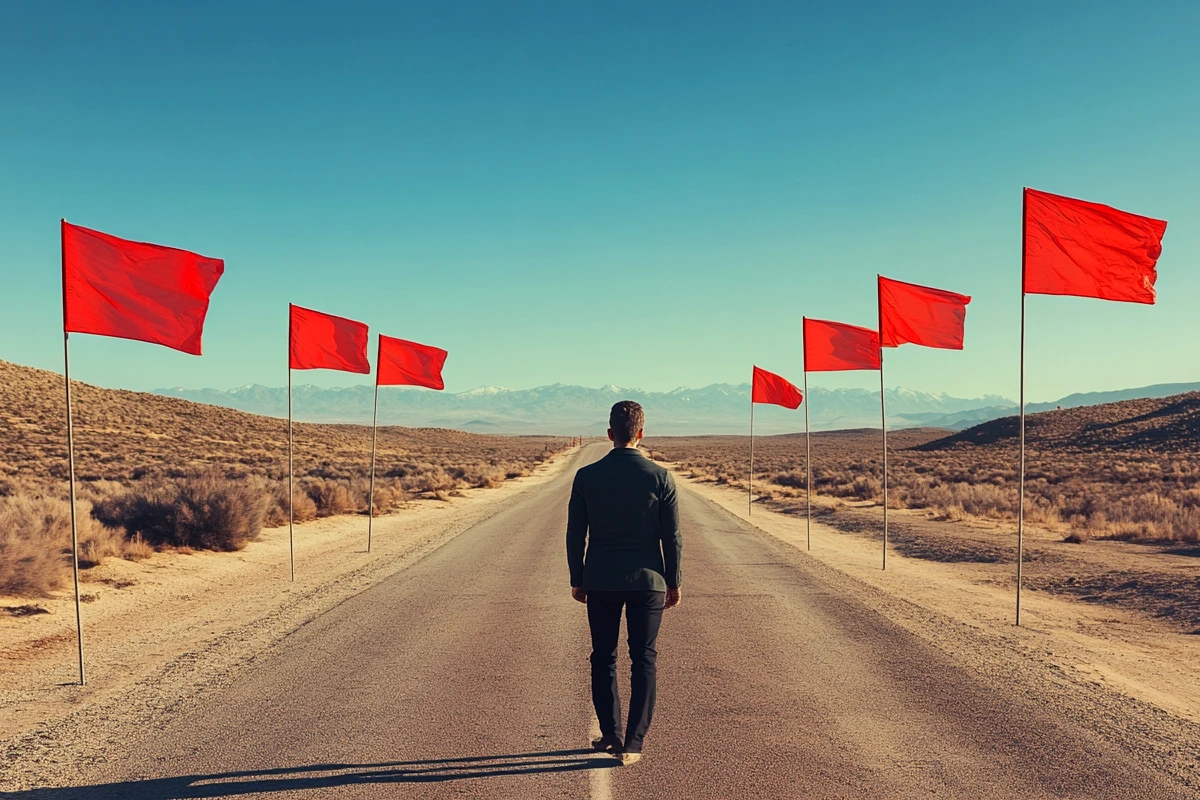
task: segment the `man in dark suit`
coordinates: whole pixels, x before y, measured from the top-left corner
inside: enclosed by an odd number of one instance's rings
[[[680,604],[680,566],[682,543],[678,523],[676,488],[670,473],[641,454],[637,448],[643,436],[644,413],[640,404],[623,400],[611,408],[608,435],[614,447],[603,459],[579,470],[576,474],[569,503],[566,539],[572,598],[586,604],[592,642],[591,669],[592,696],[602,736],[592,746],[610,752],[628,766],[641,759],[643,741],[652,719],[656,686],[656,641],[664,609]],[[623,741],[621,735],[621,712],[616,673],[616,660],[622,608],[625,612],[632,665],[630,707]]]

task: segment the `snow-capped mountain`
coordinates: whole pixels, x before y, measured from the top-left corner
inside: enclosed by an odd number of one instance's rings
[[[400,387],[386,387],[380,391],[380,423],[420,427],[446,427],[494,433],[603,434],[610,406],[618,399],[635,399],[647,409],[648,430],[661,434],[744,433],[748,425],[750,385],[714,384],[699,388],[681,387],[668,392],[646,392],[608,384],[597,389],[560,384],[519,390],[490,385],[454,394]],[[888,389],[889,426],[949,425],[960,418],[974,422],[1010,413],[1014,402],[1003,397],[958,398],[903,388]],[[293,401],[296,420],[369,423],[371,419],[374,387],[366,386],[326,389],[305,385],[294,387]],[[879,396],[869,390],[811,388],[807,400],[813,430],[879,426]],[[287,415],[287,388],[252,385],[228,390],[167,388],[156,393],[273,416]],[[804,430],[803,410],[792,411],[772,406],[757,406],[755,413],[756,432],[767,434]]]

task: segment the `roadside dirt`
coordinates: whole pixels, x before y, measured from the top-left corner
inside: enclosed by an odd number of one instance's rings
[[[571,463],[575,450],[569,450],[536,469],[532,476],[508,481],[494,489],[471,489],[450,501],[417,501],[396,513],[375,519],[372,552],[366,553],[367,519],[359,516],[329,518],[295,526],[296,579],[289,582],[288,528],[265,529],[260,539],[237,553],[161,553],[142,563],[111,560],[87,572],[82,589],[86,685],[78,685],[73,593],[38,601],[0,596],[0,765],[50,741],[38,733],[81,713],[101,729],[106,714],[118,714],[124,722],[175,712],[317,616],[401,570],[459,534],[551,480]]]
[[[837,571],[877,589],[914,608],[934,611],[1013,649],[1076,684],[1104,687],[1192,723],[1200,723],[1200,642],[1197,606],[1200,601],[1200,565],[1195,554],[1120,542],[1091,541],[1081,545],[1062,542],[1062,534],[1027,527],[1021,628],[1015,628],[1015,532],[1011,523],[934,521],[918,511],[889,510],[890,544],[886,572],[882,568],[882,508],[855,506],[823,498],[815,502],[809,555]],[[756,506],[750,515],[745,492],[677,475],[691,489],[766,532],[803,550],[807,548],[805,519]]]

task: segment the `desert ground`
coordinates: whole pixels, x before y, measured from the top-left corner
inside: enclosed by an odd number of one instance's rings
[[[685,548],[684,603],[668,614],[660,640],[659,705],[643,764],[624,770],[585,749],[590,723],[585,610],[567,596],[561,537],[565,504],[574,468],[604,455],[606,445],[592,444],[545,467],[543,474],[479,496],[514,492],[478,521],[367,575],[325,584],[307,563],[309,602],[202,642],[110,695],[81,702],[64,716],[7,738],[2,788],[13,798],[340,797],[781,797],[1178,798],[1198,796],[1195,654],[1187,636],[1136,617],[1037,591],[1026,627],[1011,626],[1005,587],[979,583],[956,562],[934,562],[897,553],[886,575],[876,568],[874,541],[815,523],[811,553],[794,518],[762,507],[747,521],[743,494],[679,476]],[[56,684],[47,693],[76,691]]]
[[[109,559],[142,560],[162,551],[239,550],[268,528],[287,524],[287,421],[149,394],[105,389],[74,382],[74,410],[82,566],[86,572]],[[71,579],[62,551],[70,542],[63,376],[0,361],[0,582],[0,595],[37,599],[61,592]],[[566,437],[501,437],[447,430],[385,427],[379,428],[374,511],[382,515],[424,498],[446,501],[468,489],[494,487],[529,473],[568,444]],[[292,498],[297,522],[366,511],[371,437],[370,426],[297,424],[294,431],[296,488]],[[37,605],[6,603],[10,611],[36,610]]]
[[[1027,452],[1025,587],[1109,608],[1137,612],[1189,635],[1200,631],[1200,521],[1196,503],[1200,493],[1200,395],[1191,394],[1158,400],[1138,400],[1030,415],[1028,422]],[[889,534],[895,553],[973,572],[979,582],[1015,586],[1017,484],[1016,423],[1009,417],[953,434],[935,429],[889,431]],[[814,518],[839,531],[869,538],[881,535],[881,435],[877,429],[812,434]],[[732,488],[748,501],[749,437],[647,438],[648,451],[697,483]],[[804,521],[806,440],[802,434],[755,438],[754,509],[769,509]]]
[[[1128,411],[1100,408],[1119,436],[1079,437],[1079,419],[1060,417],[1031,438],[1038,475],[1062,459],[1064,477],[1038,486],[1046,513],[1027,529],[1023,626],[1013,627],[1015,535],[1007,507],[1004,420],[959,434],[921,429],[891,434],[896,478],[887,571],[881,570],[881,508],[871,491],[879,431],[814,435],[814,466],[824,479],[810,525],[803,515],[803,437],[762,437],[756,445],[759,473],[752,505],[745,489],[745,437],[655,438],[645,450],[673,470],[680,485],[685,548],[683,606],[669,612],[660,643],[660,704],[644,763],[628,771],[584,749],[591,726],[584,610],[567,595],[562,531],[573,470],[605,454],[605,442],[575,448],[551,438],[443,437],[431,431],[392,430],[392,463],[436,466],[452,478],[486,467],[506,471],[502,481],[460,479],[441,490],[399,480],[397,505],[377,519],[371,553],[363,514],[331,512],[296,527],[296,582],[288,581],[287,528],[265,526],[228,547],[196,548],[92,519],[125,546],[96,559],[84,573],[84,625],[90,681],[76,684],[73,601],[63,586],[0,598],[1,793],[12,798],[375,797],[382,791],[422,797],[799,797],[1164,798],[1200,796],[1200,664],[1194,538],[1178,519],[1099,518],[1063,515],[1075,493],[1158,495],[1181,507],[1192,487],[1178,436],[1147,441]],[[167,506],[203,482],[244,502],[278,503],[270,471],[243,474],[226,463],[246,425],[278,434],[279,422],[185,403],[155,424],[201,430],[206,415],[227,428],[225,456],[196,459],[176,440],[148,453],[124,450],[138,421],[122,412],[83,428],[122,458],[89,461],[95,502],[167,492]],[[316,430],[307,478],[353,492],[353,425]],[[52,460],[53,436],[10,409],[44,444],[16,451],[26,464],[10,474],[9,509],[29,502],[30,488],[61,504],[54,478],[34,479]],[[172,520],[165,532],[190,536],[246,515]],[[1134,418],[1178,422],[1179,413],[1139,409]],[[148,468],[157,458],[178,460],[168,475]],[[992,505],[963,504],[975,484]],[[10,527],[0,557],[13,553]]]

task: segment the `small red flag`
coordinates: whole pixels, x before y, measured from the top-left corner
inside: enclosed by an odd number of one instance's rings
[[[1025,188],[1025,220],[1023,286],[1025,293],[1078,296],[1150,304],[1155,302],[1156,263],[1161,253],[1161,241],[1167,226],[1166,222],[1121,211],[1108,206],[1050,194]]]
[[[153,343],[200,356],[202,332],[211,294],[223,273],[224,262],[179,249],[127,240],[71,224],[63,220],[61,226],[64,320],[64,331],[100,335]]]
[[[396,338],[380,335],[379,342],[377,377],[377,385],[415,385],[437,390],[445,389],[441,372],[448,354],[446,350]]]
[[[368,339],[368,326],[363,323],[290,304],[289,364],[291,369],[328,369],[367,374],[371,371],[367,355]]]
[[[858,370],[880,370],[881,357],[878,332],[870,329],[836,322],[803,318],[804,368],[806,372]]]
[[[966,307],[971,300],[970,296],[894,280],[878,275],[880,330],[880,342],[882,347],[896,347],[907,342],[928,347],[960,350],[963,348]]]
[[[773,404],[792,409],[798,408],[802,401],[802,395],[795,385],[778,375],[754,366],[753,371],[752,394],[752,403]]]

